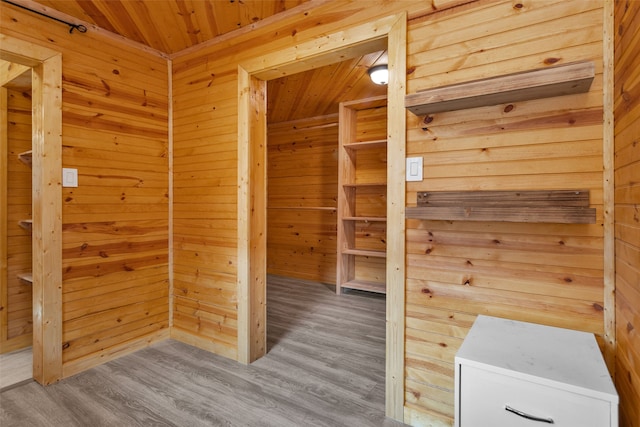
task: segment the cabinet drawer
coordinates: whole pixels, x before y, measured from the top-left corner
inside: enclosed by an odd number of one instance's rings
[[[501,427],[526,427],[552,425],[556,427],[603,427],[610,426],[611,418],[611,404],[606,401],[518,378],[493,372],[463,364],[460,368],[460,427]],[[515,414],[505,409],[507,406],[537,417],[552,419],[553,424],[542,421],[534,421]]]

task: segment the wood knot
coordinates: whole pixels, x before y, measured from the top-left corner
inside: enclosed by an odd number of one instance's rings
[[[441,342],[440,341],[439,346],[440,346],[445,348],[449,346],[445,343]]]
[[[513,104],[509,104],[506,106],[505,107],[503,111],[506,113],[507,113],[511,112],[514,108]]]
[[[421,293],[426,294],[430,294],[432,293],[430,289],[428,288],[422,288],[421,291]]]
[[[630,332],[634,330],[635,329],[633,325],[629,322],[627,324],[627,331]]]
[[[604,310],[603,306],[597,303],[593,303],[593,305],[592,305],[595,310],[600,312],[604,311]]]
[[[469,260],[467,260],[466,263],[468,266],[473,266],[474,264]]]
[[[517,3],[515,4],[514,4],[513,8],[516,9],[521,9],[525,6],[521,3]]]
[[[573,279],[569,277],[566,277],[562,280],[564,280],[564,282],[568,283],[572,283],[573,281]]]
[[[113,71],[112,69],[112,73],[115,75],[119,75],[120,74],[119,70],[115,69]]]
[[[423,118],[423,123],[426,124],[428,124],[432,122],[433,120],[433,116],[425,116],[424,120]]]
[[[551,65],[557,63],[562,58],[558,58],[550,57],[551,58],[547,58],[544,60],[544,64],[549,65]]]

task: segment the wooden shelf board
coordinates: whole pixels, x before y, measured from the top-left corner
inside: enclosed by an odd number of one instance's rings
[[[363,256],[379,258],[386,258],[386,251],[367,250],[359,249],[346,249],[342,251],[342,254],[351,255]]]
[[[323,207],[301,206],[281,206],[275,207],[271,206],[273,207],[269,207],[266,209],[275,210],[300,210],[319,211],[323,211],[334,212],[338,209],[334,207]]]
[[[32,164],[32,152],[30,149],[29,151],[23,152],[19,154],[18,155],[19,160],[26,164],[26,165],[31,166]]]
[[[346,183],[348,184],[343,184],[343,187],[352,188],[371,188],[382,187],[386,188],[387,184],[385,183]]]
[[[382,283],[370,281],[355,280],[351,280],[342,284],[341,283],[341,288],[351,289],[372,292],[386,294],[386,284]]]
[[[450,111],[515,102],[588,92],[595,75],[595,67],[593,61],[582,61],[529,71],[488,78],[434,88],[407,95],[405,99],[405,107],[415,115],[421,116],[439,112]]]
[[[426,206],[422,207],[406,207],[406,219],[439,220],[466,221],[486,221],[505,222],[540,223],[594,224],[596,220],[596,208],[589,208],[569,206],[565,207],[555,207],[551,206],[541,207],[524,206],[520,207],[502,207],[458,206],[436,207]]]
[[[341,218],[344,220],[351,221],[374,222],[386,222],[386,217],[364,217],[352,216],[350,217],[345,217]]]
[[[19,274],[18,275],[17,277],[24,282],[31,284],[33,283],[33,277],[31,272],[27,273],[23,273]]]
[[[371,149],[378,148],[382,148],[387,146],[387,140],[377,140],[373,141],[369,141],[357,142],[347,144],[343,144],[343,148],[350,150]]]
[[[29,231],[32,231],[32,223],[33,223],[32,219],[24,219],[26,220],[22,220],[18,221],[18,225],[22,228]]]
[[[345,101],[341,103],[344,107],[355,110],[363,110],[375,108],[383,107],[387,106],[387,94],[378,96],[350,101]]]

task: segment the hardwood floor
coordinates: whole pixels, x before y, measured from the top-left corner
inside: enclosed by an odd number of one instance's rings
[[[263,426],[403,426],[384,417],[385,300],[383,296],[353,292],[338,297],[332,288],[321,284],[269,276],[268,293],[268,331],[269,353],[248,367],[170,339],[46,387],[31,382],[0,393],[0,426]]]
[[[32,380],[33,366],[32,348],[30,347],[0,355],[0,391],[2,391],[15,386]]]

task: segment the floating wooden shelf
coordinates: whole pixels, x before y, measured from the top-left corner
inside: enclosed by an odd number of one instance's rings
[[[344,249],[343,251],[342,249],[342,254],[354,255],[371,257],[380,258],[386,258],[386,251],[369,250],[359,249]]]
[[[342,284],[341,287],[344,289],[350,289],[359,290],[378,293],[386,294],[386,287],[384,283],[381,283],[369,281],[356,280],[352,280]]]
[[[30,150],[19,154],[18,155],[19,160],[29,166],[32,166],[32,151]]]
[[[18,225],[22,228],[28,231],[32,231],[32,223],[33,223],[32,219],[24,219],[26,220],[22,220],[18,221]]]
[[[421,116],[433,113],[458,110],[505,103],[515,102],[588,92],[595,75],[595,67],[592,61],[582,61],[541,69],[505,75],[434,88],[407,95],[405,99],[405,107],[415,115]]]
[[[589,208],[589,192],[585,190],[561,190],[559,191],[483,191],[461,192],[426,192],[418,193],[418,207],[406,207],[406,218],[411,219],[436,220],[488,221],[507,222],[542,223],[591,224],[596,222],[596,208]]]
[[[33,284],[33,277],[31,272],[27,273],[23,273],[19,274],[18,275],[17,277],[22,281],[29,284]]]
[[[376,140],[372,141],[357,142],[348,144],[343,144],[343,148],[350,150],[369,149],[382,148],[387,146],[387,140]]]

